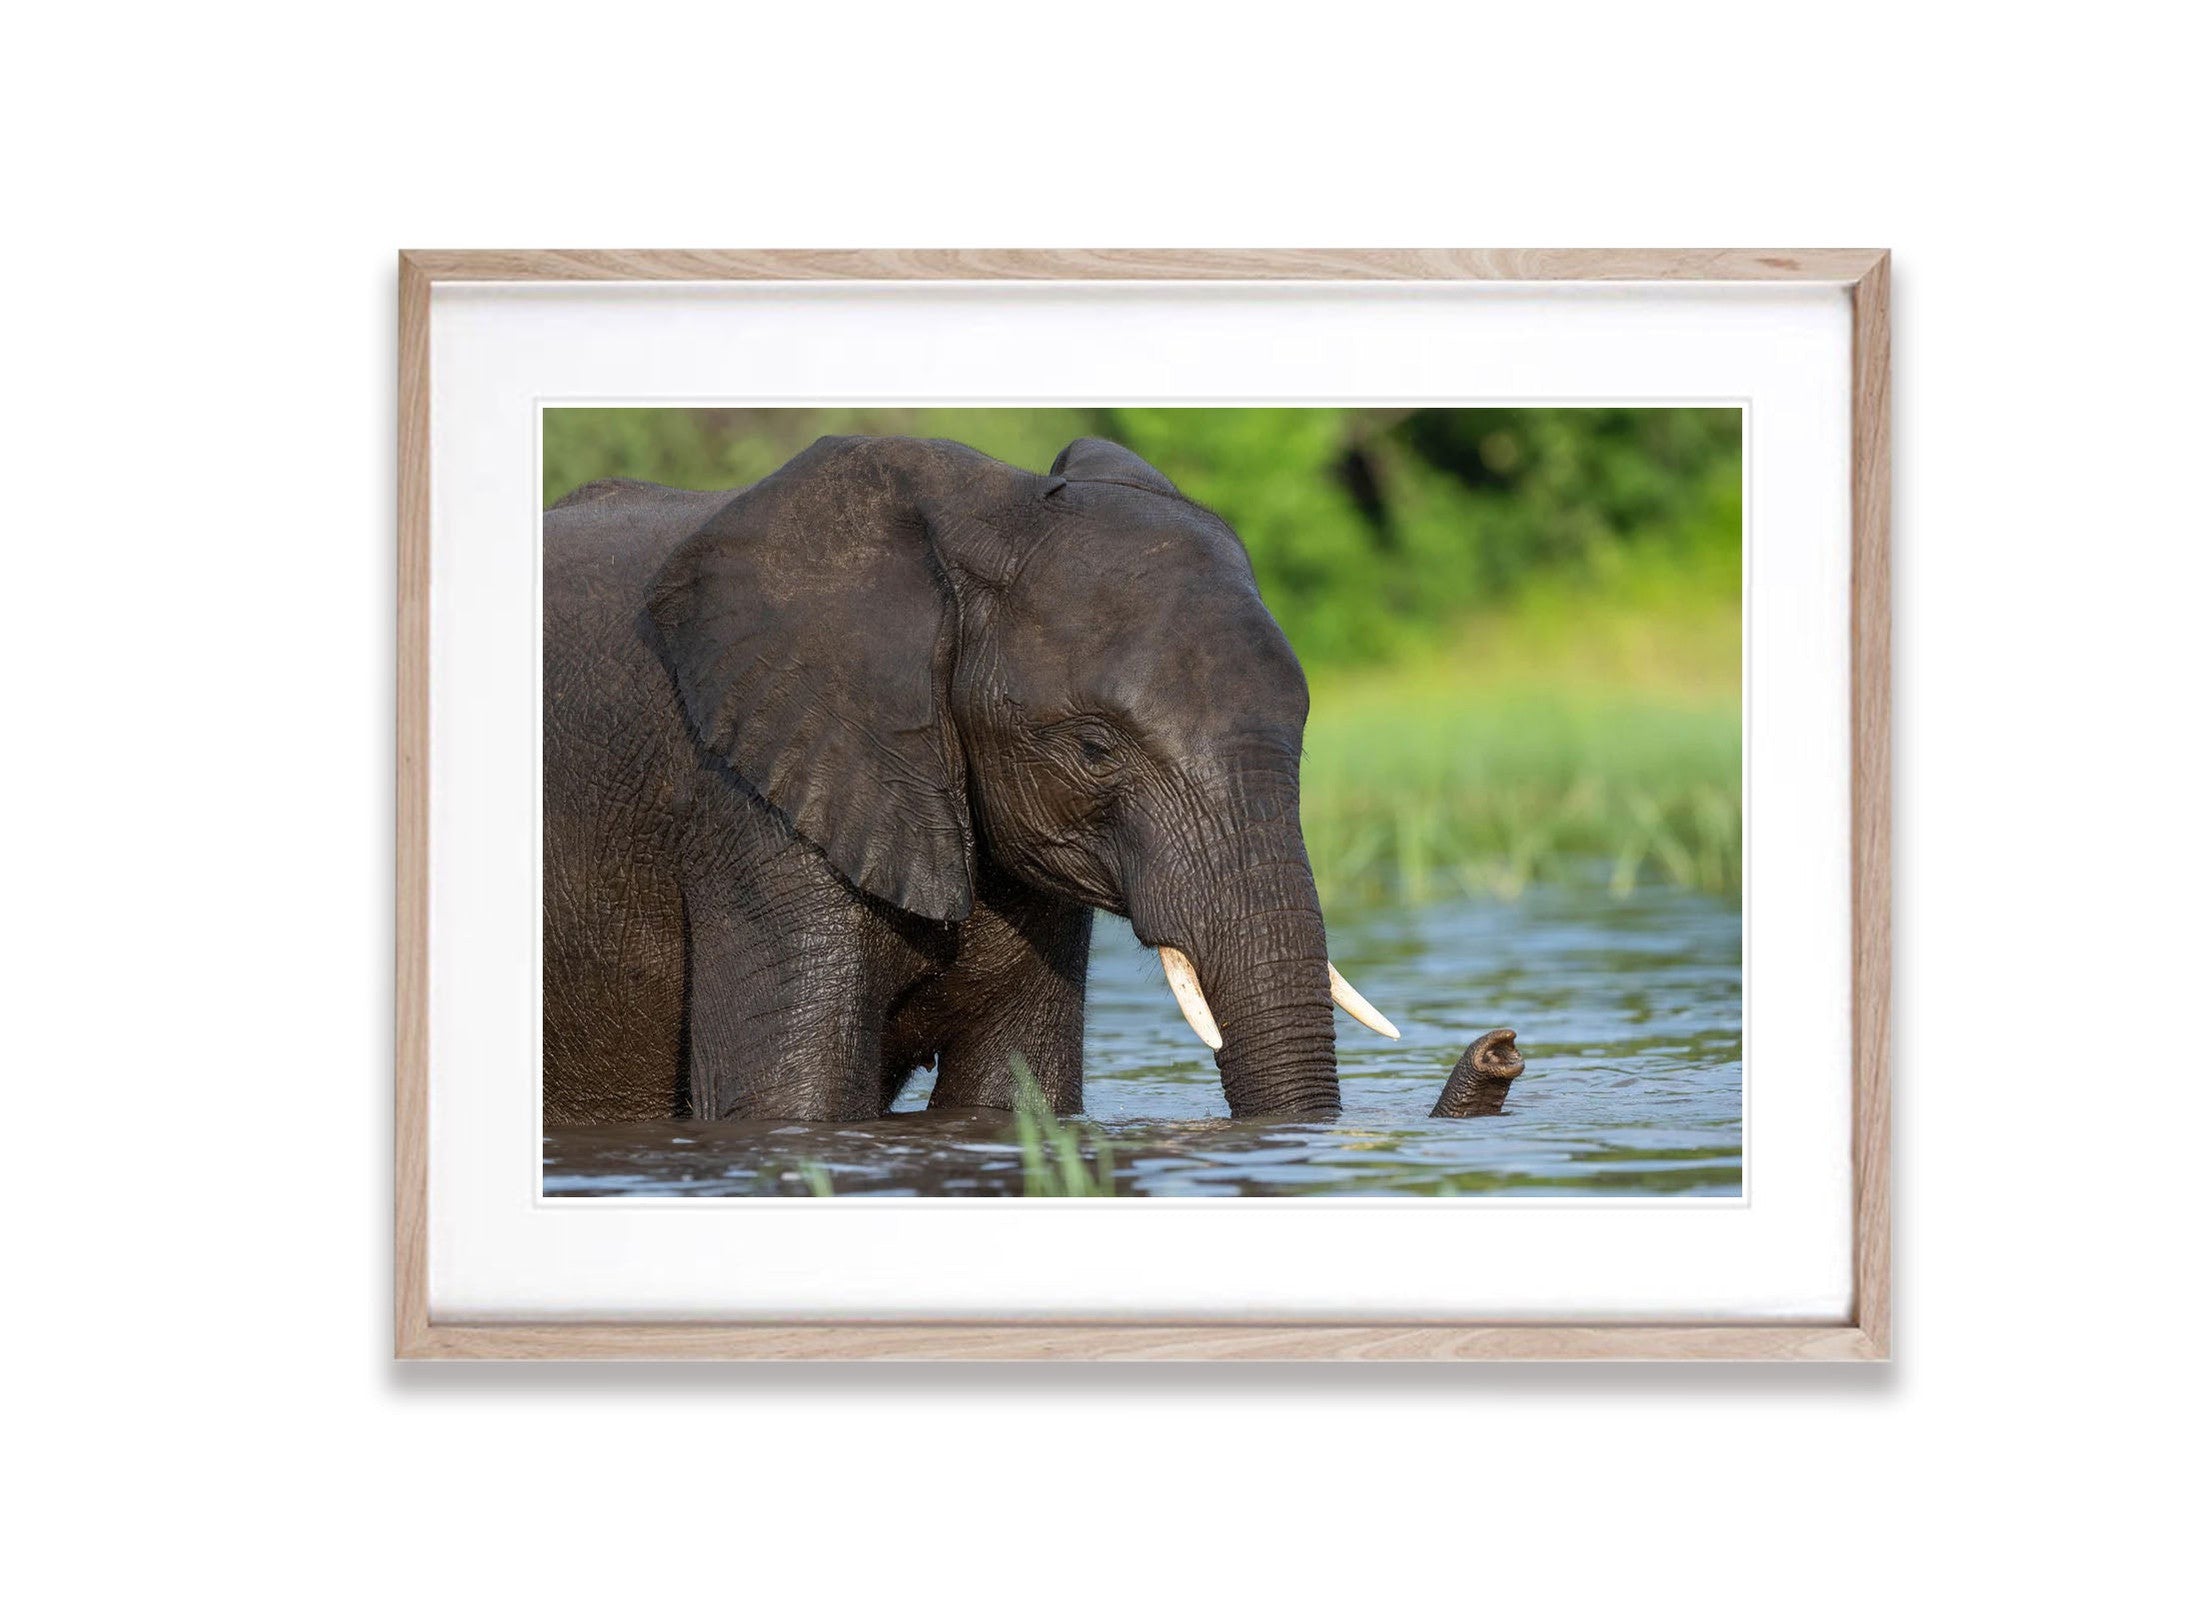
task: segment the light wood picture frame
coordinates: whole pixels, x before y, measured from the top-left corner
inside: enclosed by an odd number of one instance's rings
[[[1884,1360],[1890,1355],[1889,1046],[1891,891],[1889,253],[1880,249],[1720,250],[1232,250],[722,251],[404,251],[399,258],[395,1175],[395,1352],[399,1358],[998,1360]],[[436,283],[776,281],[1354,282],[1429,281],[1796,283],[1844,288],[1852,308],[1851,418],[1850,735],[1853,1300],[1847,1317],[1829,1323],[1534,1323],[960,1322],[855,1321],[454,1323],[431,1318],[428,1291],[429,924],[430,294]]]

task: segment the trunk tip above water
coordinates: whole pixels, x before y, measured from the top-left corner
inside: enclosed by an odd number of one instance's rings
[[[1516,1046],[1516,1032],[1509,1028],[1495,1028],[1474,1039],[1462,1053],[1457,1065],[1470,1066],[1482,1074],[1510,1079],[1518,1077],[1524,1071],[1524,1058]]]
[[[1516,1046],[1516,1032],[1511,1028],[1494,1028],[1471,1041],[1462,1052],[1430,1116],[1437,1117],[1469,1117],[1500,1113],[1512,1082],[1524,1072],[1524,1058]]]

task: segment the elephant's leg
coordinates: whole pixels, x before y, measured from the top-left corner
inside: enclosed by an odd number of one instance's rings
[[[929,1103],[933,1108],[1010,1107],[1014,1104],[1013,1057],[1021,1056],[1053,1111],[1067,1113],[1082,1110],[1084,994],[1092,911],[1005,879],[989,880],[981,874],[978,901],[964,929],[954,965],[928,997],[925,1031],[938,1052],[938,1077]]]
[[[879,937],[874,917],[845,886],[821,877],[816,883],[773,882],[765,895],[713,886],[687,888],[689,1095],[696,1118],[862,1121],[884,1114],[890,1099],[881,1057],[883,1019],[892,991],[909,980]]]

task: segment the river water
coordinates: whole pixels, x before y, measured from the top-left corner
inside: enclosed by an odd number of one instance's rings
[[[1512,901],[1472,900],[1329,919],[1333,959],[1404,1034],[1392,1043],[1338,1014],[1343,1117],[1333,1123],[1232,1122],[1210,1057],[1182,1021],[1157,965],[1118,918],[1098,918],[1088,984],[1086,1114],[1066,1122],[1085,1172],[1120,1194],[1169,1197],[1383,1195],[1735,1195],[1742,1182],[1741,917],[1730,901],[1649,888],[1621,901],[1597,890],[1541,888]],[[1013,1116],[923,1113],[932,1074],[919,1072],[889,1118],[868,1124],[672,1123],[551,1129],[545,1141],[544,1192],[549,1196],[1021,1195],[1034,1190]],[[1515,1028],[1526,1065],[1499,1117],[1440,1121],[1427,1116],[1462,1046],[1493,1025]]]

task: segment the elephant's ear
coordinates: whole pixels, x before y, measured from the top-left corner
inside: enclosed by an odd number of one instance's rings
[[[1073,441],[1056,456],[1051,469],[1051,475],[1074,482],[1107,482],[1179,497],[1179,492],[1169,479],[1129,449],[1108,440],[1086,436]]]
[[[953,601],[930,547],[929,531],[903,482],[872,457],[865,440],[822,440],[736,499],[675,550],[658,575],[647,606],[695,736],[780,811],[843,875],[867,892],[926,918],[956,922],[970,914],[972,841],[961,750],[946,707],[955,640]]]

